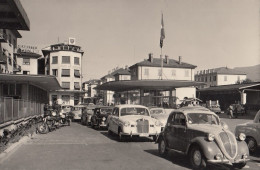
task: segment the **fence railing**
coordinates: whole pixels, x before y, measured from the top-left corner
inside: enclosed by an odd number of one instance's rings
[[[29,117],[31,116],[43,114],[44,111],[43,110],[44,104],[42,103],[38,103],[21,99],[14,99],[11,97],[4,97],[0,98],[0,124],[2,124],[11,121],[15,121],[20,119]]]

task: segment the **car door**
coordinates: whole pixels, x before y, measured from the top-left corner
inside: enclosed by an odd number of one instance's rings
[[[110,130],[111,130],[115,133],[117,133],[118,125],[117,127],[118,122],[117,124],[118,120],[119,112],[119,108],[116,107],[116,109],[115,107],[110,118],[109,123]]]
[[[185,115],[183,113],[179,113],[177,114],[176,115],[176,122],[175,133],[176,141],[177,145],[175,146],[177,151],[178,150],[184,152],[185,152],[188,145],[189,135],[188,137],[186,122],[187,122],[186,119]]]
[[[174,121],[176,113],[171,113],[168,118],[166,126],[164,130],[165,138],[167,144],[169,148],[173,149],[176,142],[175,135]]]

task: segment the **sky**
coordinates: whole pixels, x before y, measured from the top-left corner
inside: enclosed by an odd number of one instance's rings
[[[69,37],[76,38],[76,45],[81,46],[84,52],[83,59],[83,71],[82,69],[83,80],[98,79],[102,77],[115,67],[122,67],[129,66],[148,58],[148,54],[153,53],[154,58],[159,58],[161,53],[161,49],[159,45],[161,24],[161,13],[163,13],[165,36],[162,54],[167,55],[172,59],[177,59],[181,55],[184,62],[198,66],[195,71],[220,67],[227,67],[231,68],[252,66],[260,64],[260,0],[72,0],[20,0],[30,20],[30,31],[20,31],[22,38],[18,40],[18,44],[37,46],[40,49],[53,44],[67,41]]]

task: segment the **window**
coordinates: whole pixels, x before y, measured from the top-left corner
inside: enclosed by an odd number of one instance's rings
[[[62,56],[62,64],[70,64],[70,56]]]
[[[74,63],[75,65],[79,65],[79,57],[74,57]]]
[[[30,59],[28,58],[23,58],[23,65],[30,65]]]
[[[160,69],[158,69],[158,76],[162,76],[162,70]]]
[[[176,70],[174,68],[172,71],[172,76],[176,76]]]
[[[61,76],[64,77],[70,77],[70,69],[62,69],[62,73]]]
[[[74,70],[74,76],[79,78],[80,77],[80,73],[79,70]]]
[[[185,116],[181,113],[177,113],[175,116],[174,124],[177,125],[182,125],[185,121]]]
[[[12,61],[11,57],[8,57],[9,66],[10,65],[12,65]]]
[[[149,68],[145,68],[144,73],[144,75],[149,76]]]
[[[210,83],[212,81],[212,77],[210,75]]]
[[[30,74],[30,72],[28,71],[23,71],[23,74],[26,75]]]
[[[80,87],[79,82],[74,82],[74,89],[76,90],[80,90]]]
[[[70,89],[70,82],[62,82],[62,88],[65,89]]]
[[[58,75],[58,69],[52,69],[53,75],[57,77]]]
[[[190,71],[189,70],[185,70],[185,77],[189,77],[190,75]]]
[[[62,95],[62,103],[65,104],[70,104],[70,96],[68,95]]]
[[[58,57],[57,56],[53,56],[52,59],[52,64],[58,64]]]
[[[227,76],[224,76],[224,81],[227,81]]]
[[[216,81],[217,77],[215,75],[213,78],[213,81]]]
[[[205,77],[205,82],[207,82],[207,77]]]

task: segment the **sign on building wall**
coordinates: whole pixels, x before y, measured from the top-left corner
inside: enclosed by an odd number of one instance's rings
[[[37,47],[37,46],[23,45],[18,45],[18,50],[20,50],[20,52],[24,52],[35,53],[39,53],[39,51]]]

